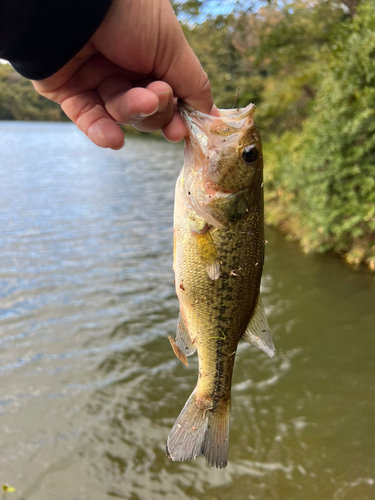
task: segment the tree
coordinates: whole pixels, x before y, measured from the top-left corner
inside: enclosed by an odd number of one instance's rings
[[[22,77],[8,64],[0,64],[0,120],[33,120],[58,121],[66,118],[61,110],[60,106],[40,96],[34,89],[30,81]]]
[[[286,134],[279,138],[276,157],[277,166],[273,172],[273,186],[276,203],[284,207],[284,220],[301,240],[305,250],[333,251],[345,254],[347,261],[357,264],[365,262],[375,271],[375,29],[375,12],[372,0],[367,0],[359,5],[355,19],[339,25],[333,49],[327,63],[321,67],[319,88],[313,106],[300,134]]]

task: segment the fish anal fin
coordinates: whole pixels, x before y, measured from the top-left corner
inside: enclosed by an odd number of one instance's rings
[[[261,350],[271,358],[275,355],[275,349],[270,330],[261,298],[258,296],[257,302],[252,316],[241,340],[245,341]]]
[[[215,245],[211,233],[207,230],[206,232],[199,234],[195,234],[195,239],[197,246],[198,252],[200,259],[206,270],[209,277],[213,280],[219,279],[220,273],[220,263]]]

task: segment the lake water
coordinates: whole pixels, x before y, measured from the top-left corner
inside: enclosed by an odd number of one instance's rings
[[[198,378],[196,356],[186,368],[174,356],[167,338],[174,335],[178,310],[172,271],[172,221],[174,184],[182,163],[182,147],[150,139],[130,139],[119,153],[95,147],[71,124],[0,123],[0,482],[17,488],[7,498],[17,500],[96,500],[116,498],[134,500],[244,500],[369,500],[375,498],[375,281],[367,271],[354,271],[334,257],[303,255],[297,244],[286,241],[277,231],[267,228],[267,254],[261,290],[277,351],[273,360],[246,344],[240,346],[235,365],[228,469],[211,470],[203,457],[186,463],[173,463],[165,457],[165,439]]]

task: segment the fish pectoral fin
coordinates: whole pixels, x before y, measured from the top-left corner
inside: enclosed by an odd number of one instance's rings
[[[170,343],[177,358],[184,364],[188,366],[187,356],[193,355],[196,350],[196,345],[192,341],[181,312],[180,312],[177,325],[176,339],[175,340],[170,337],[169,338]]]
[[[206,270],[209,277],[213,280],[219,279],[220,273],[220,263],[217,252],[211,233],[207,230],[205,233],[195,234],[195,239],[197,246],[200,259]]]
[[[258,297],[255,309],[244,334],[241,339],[256,347],[266,353],[269,357],[273,357],[275,353],[275,349],[265,312],[260,296]]]
[[[220,273],[220,263],[215,245],[207,222],[201,217],[194,213],[191,213],[189,219],[189,224],[192,234],[197,246],[199,257],[206,270],[209,277],[213,280],[219,279]]]

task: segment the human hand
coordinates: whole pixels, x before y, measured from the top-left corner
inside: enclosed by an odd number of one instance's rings
[[[114,0],[102,24],[82,50],[60,70],[49,78],[33,82],[35,89],[42,95],[59,103],[69,118],[98,146],[119,149],[124,145],[124,135],[118,123],[132,124],[136,129],[147,132],[162,129],[163,134],[170,142],[179,142],[187,133],[176,106],[176,99],[180,98],[202,112],[219,115],[213,104],[211,87],[207,76],[185,38],[168,0]]]

